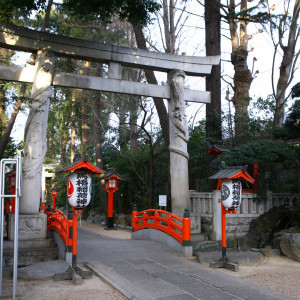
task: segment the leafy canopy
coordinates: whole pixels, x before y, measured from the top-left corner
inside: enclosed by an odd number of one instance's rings
[[[91,18],[100,18],[103,23],[109,22],[113,15],[118,14],[121,20],[127,19],[129,22],[137,24],[145,24],[150,21],[150,14],[158,10],[161,6],[154,0],[91,0],[87,1],[75,0],[64,0],[63,5],[70,13],[72,15],[76,15],[83,18],[87,18],[87,20],[91,20]],[[10,22],[16,12],[22,12],[24,16],[34,12],[38,12],[44,10],[48,2],[47,0],[0,0],[0,23]]]
[[[221,163],[223,161],[229,166],[251,165],[255,162],[259,164],[259,172],[262,173],[270,169],[274,163],[282,163],[286,167],[294,167],[299,166],[299,154],[295,148],[284,143],[280,141],[268,140],[263,140],[254,142],[247,144],[234,148],[227,152],[223,154],[215,160],[213,161],[212,166],[214,170],[218,170]]]

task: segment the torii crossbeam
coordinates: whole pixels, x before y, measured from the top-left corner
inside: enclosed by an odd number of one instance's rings
[[[52,95],[51,86],[56,86],[86,89],[169,99],[170,147],[171,200],[173,213],[181,215],[185,208],[189,206],[188,163],[187,143],[188,139],[187,122],[185,112],[185,101],[191,101],[201,103],[210,103],[210,93],[205,91],[193,90],[184,87],[185,76],[205,76],[210,74],[212,65],[218,65],[220,61],[220,56],[201,57],[185,56],[152,52],[66,37],[15,26],[8,25],[0,27],[0,46],[16,50],[37,53],[36,66],[28,66],[24,68],[8,66],[0,66],[0,79],[3,80],[24,82],[33,84],[31,97],[35,100],[32,104],[25,130],[25,154],[23,174],[23,198],[20,204],[20,212],[24,214],[34,214],[38,213],[43,160],[46,152],[46,127],[44,121],[48,119],[49,102]],[[104,78],[64,73],[54,69],[55,56],[92,61],[108,64],[109,69],[108,78]],[[126,81],[121,79],[121,70],[123,66],[135,68],[149,69],[168,73],[168,85],[155,85]]]

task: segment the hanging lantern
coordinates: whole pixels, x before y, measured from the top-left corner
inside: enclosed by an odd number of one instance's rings
[[[68,178],[67,191],[69,204],[77,209],[82,209],[88,205],[90,201],[91,197],[91,177],[89,174],[82,172],[74,172],[68,176]]]
[[[224,206],[230,210],[236,210],[236,209],[241,203],[242,188],[242,184],[240,180],[234,179],[224,179],[222,183],[222,202]]]

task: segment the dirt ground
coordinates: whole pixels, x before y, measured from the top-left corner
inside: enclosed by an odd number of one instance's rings
[[[69,299],[80,300],[95,300],[99,299],[104,300],[121,300],[126,298],[102,279],[94,275],[91,279],[85,279],[81,284],[76,285],[71,281],[55,281],[51,279],[41,281],[22,280],[18,280],[18,284],[17,299],[27,300],[28,299],[37,300],[41,299],[45,300],[52,299],[65,300]],[[223,269],[219,270],[263,286],[278,292],[295,298],[300,300],[300,263],[289,259],[286,257],[264,257],[262,261],[250,266],[241,266],[239,272],[233,272]],[[82,221],[81,224],[82,228],[101,234],[116,238],[126,239],[130,239],[130,232],[124,230],[110,231],[104,230],[103,226],[92,224]],[[4,279],[2,285],[3,291],[2,295],[12,294],[12,280]],[[79,267],[84,268],[84,266]]]
[[[239,266],[239,272],[232,272],[228,270],[224,269],[218,269],[222,271],[262,286],[297,299],[300,300],[300,263],[290,259],[284,256],[278,257],[264,257],[263,260],[253,265],[243,266]]]

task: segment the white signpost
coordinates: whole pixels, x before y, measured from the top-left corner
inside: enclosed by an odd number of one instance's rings
[[[163,207],[165,207],[166,209],[167,203],[167,196],[165,195],[159,195],[159,204],[160,208]]]

